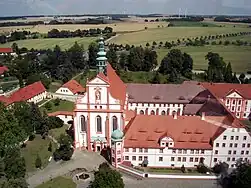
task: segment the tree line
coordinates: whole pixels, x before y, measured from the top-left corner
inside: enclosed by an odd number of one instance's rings
[[[224,16],[218,16],[214,18],[214,21],[217,22],[225,22],[240,23],[251,23],[251,19],[249,18],[241,19],[237,20],[237,19],[232,20],[228,17]]]

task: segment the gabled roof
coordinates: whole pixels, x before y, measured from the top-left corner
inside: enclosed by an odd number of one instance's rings
[[[0,74],[2,74],[7,71],[9,71],[8,67],[4,66],[0,66]]]
[[[147,148],[160,148],[159,140],[166,135],[170,136],[174,141],[174,148],[195,149],[213,149],[210,143],[210,139],[215,138],[216,132],[218,136],[218,134],[224,132],[225,128],[219,126],[208,122],[201,120],[201,117],[195,116],[179,116],[178,119],[175,119],[171,116],[159,116],[141,115],[137,115],[129,124],[129,126],[125,132],[125,147],[134,148],[138,147]],[[155,130],[158,129],[158,131]]]
[[[0,102],[3,102],[5,106],[7,106],[12,103],[11,99],[7,97],[3,96],[0,96]]]
[[[33,97],[46,91],[45,87],[44,86],[41,81],[39,81],[24,87],[20,89],[15,92],[10,96],[10,100],[13,102],[27,101],[29,99],[33,98]]]
[[[13,52],[12,48],[0,48],[0,53],[12,53]]]
[[[78,93],[82,93],[85,92],[85,88],[75,80],[71,80],[69,81],[62,86],[63,87],[67,88],[74,94]]]
[[[251,84],[240,84],[222,83],[209,83],[203,82],[198,84],[201,85],[205,88],[208,89],[218,97],[220,98],[224,98],[228,95],[235,91],[245,98],[246,99],[251,99]]]
[[[48,113],[48,116],[56,116],[60,115],[73,116],[73,113],[75,112],[63,111],[55,111],[57,112]]]

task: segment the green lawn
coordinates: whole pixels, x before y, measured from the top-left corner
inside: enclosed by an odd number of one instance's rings
[[[248,28],[235,27],[230,29],[226,27],[184,27],[180,26],[182,27],[169,27],[165,28],[149,29],[142,31],[130,33],[121,34],[118,36],[109,41],[109,43],[137,45],[141,45],[146,46],[144,45],[148,42],[151,44],[155,40],[158,44],[161,40],[164,44],[166,40],[167,41],[171,42],[172,41],[177,41],[177,39],[190,38],[220,34],[235,33],[243,31],[250,31],[250,29]]]
[[[48,114],[49,113],[50,113],[58,111],[73,111],[74,109],[74,102],[72,102],[64,100],[60,100],[60,104],[57,106],[54,105],[54,100],[52,100],[49,102],[51,105],[52,106],[50,110],[48,110],[44,107],[46,106],[44,105],[41,107],[39,108],[43,111],[45,108]]]
[[[63,49],[67,49],[71,47],[75,42],[77,42],[82,45],[84,45],[84,48],[87,49],[90,43],[96,40],[98,38],[94,37],[87,37],[79,38],[81,37],[77,37],[73,38],[56,38],[38,39],[34,39],[15,41],[15,43],[17,43],[19,47],[25,47],[29,49],[33,48],[36,49],[44,49],[53,48],[56,46],[54,45],[58,45]],[[1,44],[0,43],[0,47],[11,47],[14,42],[9,42],[11,43]]]
[[[209,46],[197,47],[190,46],[186,47],[177,47],[183,51],[191,55],[194,61],[194,70],[208,69],[207,68],[208,64],[206,60],[205,61],[205,57],[208,52],[212,52],[219,53],[224,59],[225,63],[231,62],[232,68],[234,72],[240,73],[244,72],[245,73],[249,70],[251,70],[251,46],[239,46],[231,45],[227,46],[221,45],[207,45]],[[170,50],[162,48],[157,50],[158,56],[158,62],[160,63],[161,61],[168,52]]]
[[[76,188],[76,184],[72,181],[72,178],[68,177],[64,177],[60,176],[60,177],[55,178],[36,187],[37,188]]]
[[[228,37],[220,39],[214,40],[215,41],[219,42],[221,40],[222,41],[226,41],[227,40],[232,42],[233,41],[240,40],[245,42],[246,41],[250,43],[251,41],[251,35],[248,35],[244,36],[240,36],[232,37]]]
[[[53,148],[54,149],[55,149],[55,145],[49,138],[43,139],[42,139],[40,135],[36,135],[36,138],[32,141],[28,141],[26,147],[21,149],[21,152],[25,159],[27,172],[30,172],[35,170],[35,161],[37,157],[37,155],[39,155],[42,161],[42,167],[44,167],[49,163],[48,159],[52,156],[52,152],[49,152],[48,149],[49,143],[52,142]]]
[[[58,139],[61,134],[66,134],[66,130],[68,129],[68,125],[64,125],[63,127],[59,128],[57,128],[49,130],[49,135],[53,136],[55,139]]]
[[[52,82],[49,87],[49,91],[51,92],[55,92],[61,87],[62,83],[56,82]]]

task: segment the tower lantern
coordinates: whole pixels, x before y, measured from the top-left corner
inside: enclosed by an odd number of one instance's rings
[[[105,38],[101,37],[99,43],[99,52],[97,53],[98,57],[96,58],[97,64],[96,64],[98,71],[98,73],[105,73],[107,64],[106,52],[105,51],[104,39]]]

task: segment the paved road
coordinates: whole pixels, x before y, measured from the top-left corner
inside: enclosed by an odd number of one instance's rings
[[[73,156],[71,160],[66,162],[62,162],[54,163],[56,162],[51,162],[45,169],[38,171],[32,175],[32,174],[27,178],[27,182],[28,182],[30,188],[33,188],[43,183],[48,181],[53,178],[64,175],[65,174],[77,168],[84,168],[88,170],[86,171],[93,171],[93,170],[98,168],[99,164],[103,163],[105,161],[104,158],[99,155],[95,153],[89,152],[80,151],[76,151]]]

